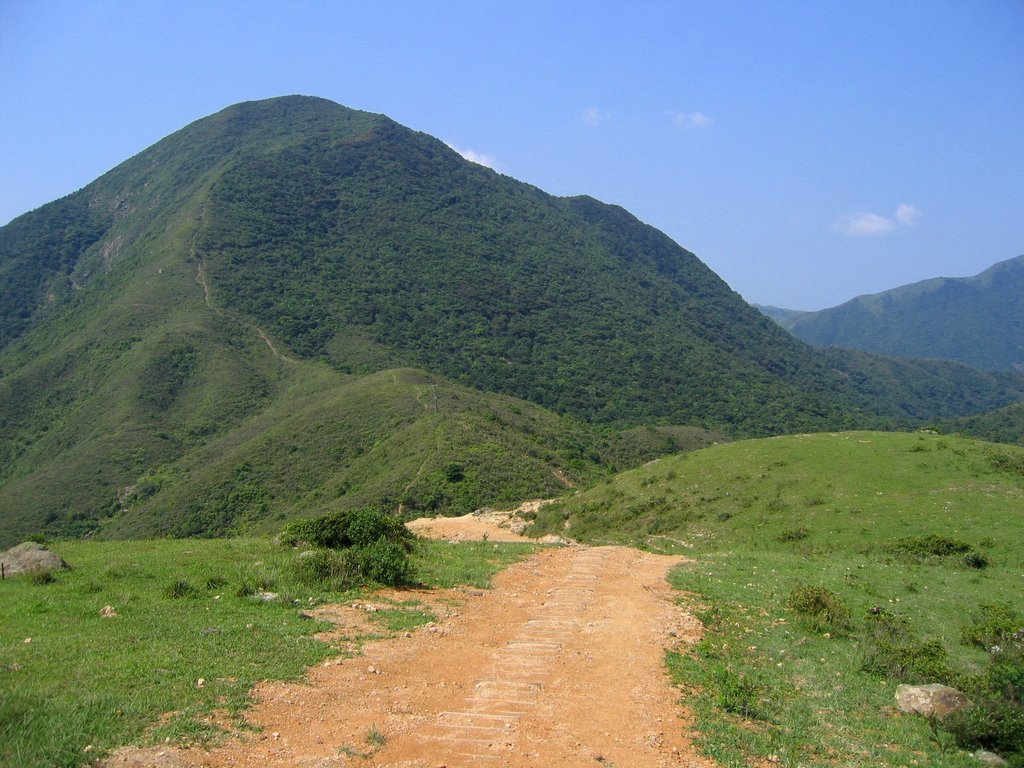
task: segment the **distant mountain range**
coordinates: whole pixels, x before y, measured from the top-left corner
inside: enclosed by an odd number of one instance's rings
[[[179,130],[78,191],[0,227],[0,544],[39,529],[58,534],[124,536],[221,534],[278,527],[282,520],[344,505],[375,503],[410,512],[457,512],[565,490],[664,451],[728,436],[902,424],[980,414],[1024,399],[1024,379],[1009,373],[985,373],[952,363],[900,361],[862,353],[814,350],[750,307],[694,255],[620,208],[586,197],[558,198],[466,160],[436,139],[400,126],[384,116],[352,110],[322,99],[295,96],[236,105]]]
[[[791,311],[774,307],[759,307],[762,311],[800,339],[815,345],[846,347],[906,358],[938,358],[957,361],[984,370],[1024,370],[1024,255],[998,263],[977,276],[966,278],[935,278],[876,294],[858,297],[837,307],[814,312]]]

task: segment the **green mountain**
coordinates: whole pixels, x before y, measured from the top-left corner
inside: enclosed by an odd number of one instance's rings
[[[991,410],[1024,398],[1019,377],[866,357],[835,361],[795,339],[748,305],[693,255],[622,209],[587,198],[557,198],[465,160],[442,143],[387,119],[306,96],[238,104],[173,134],[71,195],[18,218],[0,231],[0,539],[10,540],[31,531],[125,536],[224,533],[278,526],[281,519],[344,504],[385,503],[410,511],[456,512],[556,491],[685,444],[707,444],[711,430],[734,436],[960,416]]]
[[[1024,370],[1024,255],[997,264],[977,276],[968,278],[935,278],[877,294],[862,296],[836,307],[815,312],[794,312],[767,307],[762,310],[799,338],[811,344],[848,347],[894,356],[914,358],[938,358],[957,361],[984,370]]]

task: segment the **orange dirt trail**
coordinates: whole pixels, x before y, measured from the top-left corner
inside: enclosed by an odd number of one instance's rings
[[[256,703],[247,718],[262,731],[243,735],[214,750],[175,751],[168,765],[210,768],[273,766],[324,768],[339,766],[550,768],[554,766],[686,767],[709,768],[714,764],[696,755],[687,735],[686,714],[663,666],[664,648],[689,645],[700,636],[700,624],[676,604],[664,576],[680,560],[621,547],[572,547],[545,549],[496,576],[492,590],[416,591],[405,596],[433,603],[440,621],[405,636],[369,643],[360,657],[331,661],[310,670],[306,683],[269,683],[256,688]],[[110,766],[134,765],[126,752]],[[343,612],[356,609],[338,606],[331,609],[344,624]]]

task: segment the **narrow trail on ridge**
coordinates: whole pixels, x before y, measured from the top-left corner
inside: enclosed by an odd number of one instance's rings
[[[214,749],[174,751],[172,766],[212,768],[270,766],[325,768],[340,766],[427,768],[594,766],[713,768],[714,763],[698,756],[687,734],[687,713],[663,666],[665,647],[685,647],[699,640],[701,625],[676,603],[665,574],[681,560],[622,547],[547,547],[496,576],[491,590],[404,590],[392,596],[420,600],[432,607],[439,621],[403,636],[367,643],[359,657],[331,660],[309,671],[306,683],[269,683],[258,686],[247,719],[261,731],[243,734]],[[341,625],[359,620],[352,605],[325,608]],[[126,753],[122,762],[110,761],[110,768],[135,765]]]
[[[208,308],[219,311],[212,305],[209,285],[206,278],[205,270],[203,261],[198,260],[195,280],[202,288],[204,296],[204,302]],[[295,363],[294,359],[281,353],[266,333],[258,326],[252,325],[253,328],[266,345],[275,358],[287,363]]]

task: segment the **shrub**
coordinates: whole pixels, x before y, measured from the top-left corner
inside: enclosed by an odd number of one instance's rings
[[[52,583],[56,581],[56,579],[52,571],[45,569],[32,571],[30,575],[30,582],[36,585],[43,585]]]
[[[974,617],[972,625],[965,630],[965,641],[988,648],[990,661],[984,673],[972,679],[967,689],[976,706],[948,716],[941,725],[953,735],[958,745],[967,749],[985,749],[994,751],[1009,759],[1011,765],[1024,766],[1024,630],[1008,631],[1006,627],[1015,625],[1020,616],[1007,605],[989,605],[981,605]]]
[[[337,511],[315,518],[292,521],[283,528],[279,538],[282,544],[294,546],[305,543],[312,546],[333,549],[342,549],[353,546],[366,546],[381,538],[406,544],[412,541],[413,535],[396,517],[372,508],[357,508]]]
[[[978,702],[974,706],[952,714],[943,720],[942,727],[951,733],[961,747],[968,749],[984,749],[993,751],[1004,757],[1024,758],[1024,707],[1021,703],[997,698],[991,698]],[[1021,760],[1014,760],[1013,765],[1021,765]]]
[[[414,537],[398,518],[372,508],[362,508],[335,512],[313,519],[296,521],[285,526],[280,538],[282,543],[291,544],[304,542],[319,548],[314,554],[303,553],[296,566],[299,577],[307,583],[328,585],[338,589],[350,588],[367,581],[392,586],[409,583],[412,579],[412,567],[407,556]]]
[[[952,682],[954,675],[948,661],[947,652],[941,642],[936,640],[922,640],[917,636],[908,620],[900,616],[881,613],[867,617],[863,642],[863,655],[862,668],[866,671],[877,673],[895,681],[916,684],[943,682]]]
[[[1000,699],[1024,705],[1024,632],[1019,632],[1020,639],[1011,638],[1008,645],[992,653],[991,663],[988,669],[986,684],[987,689]]]
[[[1024,628],[1024,619],[1019,612],[1007,603],[983,603],[972,613],[971,623],[962,630],[961,639],[963,643],[987,650],[997,646],[1005,646],[1010,642],[1013,635]]]
[[[805,527],[802,526],[794,529],[788,529],[779,533],[775,538],[776,541],[780,543],[785,543],[799,541],[805,539],[809,536],[809,530]]]
[[[988,567],[989,563],[987,556],[976,550],[967,542],[943,535],[931,534],[926,536],[908,537],[897,540],[891,549],[896,556],[906,560],[918,562],[930,560],[947,560],[956,556],[961,564],[971,568],[982,569]]]
[[[988,559],[984,554],[974,550],[971,550],[963,555],[962,560],[963,564],[970,568],[981,569],[988,567],[989,563]]]
[[[368,546],[355,548],[351,552],[358,574],[382,585],[394,586],[411,583],[413,573],[406,549],[397,542],[380,539]]]
[[[326,549],[320,549],[314,551],[302,553],[296,562],[295,569],[300,581],[309,586],[323,586],[344,589],[352,585],[354,575],[352,565],[343,553]]]
[[[972,550],[971,545],[966,542],[946,536],[933,534],[923,536],[907,537],[897,540],[892,549],[896,554],[907,558],[920,560],[930,557],[936,557],[941,558],[958,555],[964,555]]]
[[[798,585],[791,592],[787,600],[787,606],[806,620],[815,631],[841,633],[848,629],[850,624],[850,612],[836,594],[825,588],[811,585]]]

